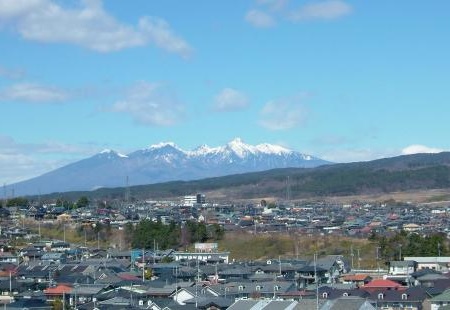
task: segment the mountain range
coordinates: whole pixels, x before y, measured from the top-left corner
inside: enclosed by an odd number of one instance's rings
[[[14,190],[15,196],[44,194],[58,192],[81,191],[88,191],[100,188],[108,188],[152,184],[171,181],[185,181],[243,173],[262,171],[278,168],[311,168],[331,163],[316,157],[288,149],[281,146],[264,143],[255,146],[244,143],[239,137],[222,146],[216,147],[210,147],[203,145],[191,151],[185,151],[172,142],[161,143],[124,155],[112,150],[105,150],[91,157],[78,161],[31,179],[16,183],[8,186],[7,190]]]

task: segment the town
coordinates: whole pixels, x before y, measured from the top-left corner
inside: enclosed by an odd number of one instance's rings
[[[137,226],[143,220],[164,225],[194,222],[221,228],[223,235],[241,233],[252,237],[283,235],[306,239],[314,237],[321,239],[333,237],[360,240],[399,233],[425,236],[438,233],[447,240],[450,208],[445,204],[418,204],[389,201],[381,203],[355,202],[347,204],[319,201],[296,203],[287,200],[274,202],[268,201],[229,203],[209,202],[203,193],[183,197],[176,201],[108,201],[94,202],[82,197],[69,207],[61,200],[49,203],[35,202],[20,206],[21,199],[5,201],[1,211],[1,301],[6,309],[252,309],[342,309],[343,305],[348,309],[441,309],[450,302],[450,257],[446,256],[445,243],[437,243],[428,256],[412,255],[400,243],[389,256],[383,256],[378,245],[373,253],[363,253],[356,246],[337,253],[328,253],[317,247],[312,255],[299,245],[290,254],[278,253],[271,257],[240,259],[231,251],[221,247],[220,237],[207,235],[188,246],[176,248],[161,248],[162,241],[154,239],[151,247],[133,249],[125,233],[127,225]],[[102,225],[113,231],[112,238],[106,239],[94,228]],[[42,233],[56,226],[57,237],[50,238]],[[70,240],[71,232],[76,231],[85,237],[75,242]]]

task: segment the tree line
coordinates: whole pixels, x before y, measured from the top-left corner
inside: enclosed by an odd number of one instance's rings
[[[131,244],[131,248],[140,248],[153,249],[157,244],[157,248],[162,250],[172,248],[185,247],[197,242],[217,241],[222,239],[224,235],[224,228],[217,224],[212,224],[208,225],[201,222],[189,221],[179,224],[172,222],[167,225],[159,221],[152,221],[148,219],[144,219],[134,226],[130,223],[126,224],[125,229],[125,235],[127,244]]]
[[[374,233],[370,236],[369,240],[374,241],[378,245],[377,258],[386,262],[394,260],[401,260],[406,256],[447,256],[450,254],[449,243],[444,233],[436,233],[428,235],[423,235],[411,232],[409,233],[403,230],[393,236],[378,235]]]

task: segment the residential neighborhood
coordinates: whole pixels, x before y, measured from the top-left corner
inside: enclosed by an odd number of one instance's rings
[[[299,249],[294,257],[274,257],[256,260],[235,260],[231,252],[219,248],[217,242],[198,242],[188,249],[159,249],[156,240],[153,248],[135,249],[118,241],[107,247],[97,234],[74,244],[65,237],[69,229],[102,223],[116,230],[123,230],[127,223],[134,225],[144,219],[166,223],[176,222],[181,224],[189,220],[222,226],[225,232],[240,231],[249,234],[294,234],[300,237],[333,235],[366,238],[373,234],[389,234],[396,231],[406,231],[419,234],[438,231],[447,235],[450,209],[444,206],[396,205],[373,204],[356,202],[348,205],[342,205],[318,202],[297,205],[285,202],[275,204],[264,202],[240,204],[227,203],[223,204],[209,203],[202,194],[198,202],[193,200],[167,201],[146,201],[121,204],[118,208],[90,204],[80,208],[67,208],[49,204],[25,206],[2,207],[0,267],[0,301],[6,309],[154,309],[430,309],[445,309],[450,303],[450,257],[439,255],[431,257],[402,255],[401,246],[389,262],[380,264],[374,268],[361,268],[364,264],[355,249],[351,254],[317,254],[308,257]],[[60,239],[48,239],[40,233],[49,224],[60,226]]]

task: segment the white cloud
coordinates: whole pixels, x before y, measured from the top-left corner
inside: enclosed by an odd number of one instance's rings
[[[12,0],[14,1],[8,0],[0,0],[0,18],[3,20],[20,17],[34,10],[38,9],[43,6],[46,0]]]
[[[249,105],[249,100],[247,96],[243,93],[237,90],[230,88],[224,88],[214,99],[214,110],[219,111],[230,111],[241,110]]]
[[[340,0],[324,0],[326,1],[315,2],[304,5],[290,13],[290,19],[293,21],[298,21],[318,19],[326,20],[339,18],[348,15],[352,12],[352,7],[344,1]]]
[[[262,109],[260,113],[260,125],[270,130],[287,130],[302,125],[306,122],[308,115],[308,110],[304,104],[304,101],[307,96],[305,93],[300,95],[288,98],[283,98],[276,100],[267,102]]]
[[[397,151],[390,149],[384,149],[358,148],[359,147],[344,148],[340,148],[335,148],[328,150],[324,152],[318,152],[317,156],[321,158],[333,162],[342,163],[368,161],[395,156],[399,155]]]
[[[96,153],[101,147],[92,144],[80,145],[74,145],[50,141],[42,143],[20,143],[13,139],[12,137],[0,134],[0,180],[1,184],[5,183],[9,184],[28,179],[50,171],[74,161]]]
[[[59,89],[55,87],[51,87],[38,84],[30,83],[20,83],[5,88],[0,91],[0,101],[15,101],[37,103],[46,103],[61,102],[67,100],[69,96],[64,90]]]
[[[423,145],[419,145],[415,144],[417,145],[411,145],[402,149],[401,153],[404,155],[408,155],[422,153],[436,153],[443,152],[443,150],[442,149],[434,148]]]
[[[260,28],[268,28],[273,27],[276,23],[274,18],[270,15],[262,11],[253,9],[255,10],[251,10],[246,14],[245,19],[246,21],[255,27]]]
[[[157,46],[170,52],[178,54],[186,58],[190,56],[192,52],[192,49],[186,41],[174,34],[169,25],[166,21],[160,18],[152,17],[143,17],[139,22],[139,28],[144,34],[147,40],[151,43],[153,43]]]
[[[4,18],[4,23],[12,27],[25,39],[49,43],[65,43],[78,45],[99,52],[110,52],[132,47],[142,46],[152,44],[169,52],[178,54],[185,58],[191,54],[192,49],[187,42],[173,32],[168,23],[161,18],[151,17],[141,17],[137,26],[122,24],[103,9],[101,0],[84,0],[78,8],[65,8],[50,0],[13,1],[5,0],[0,0],[0,17]]]
[[[125,113],[129,114],[136,122],[146,125],[155,126],[169,126],[174,125],[180,121],[184,115],[184,107],[177,99],[173,92],[164,87],[161,84],[145,82],[140,82],[129,89],[128,93],[124,99],[117,102],[109,109],[111,112]]]

